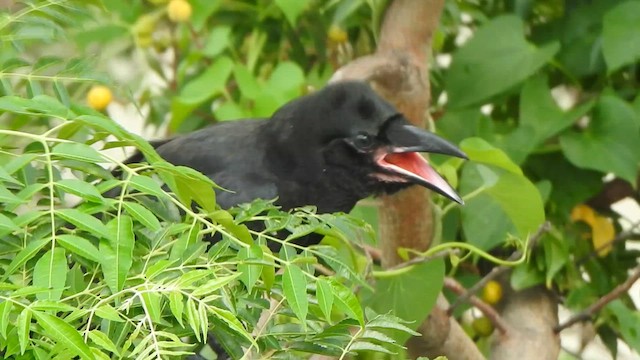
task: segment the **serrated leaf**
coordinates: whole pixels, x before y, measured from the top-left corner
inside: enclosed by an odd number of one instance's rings
[[[20,353],[24,354],[27,346],[29,342],[29,335],[32,315],[32,311],[29,309],[24,309],[19,315],[16,321],[17,333],[20,346]]]
[[[114,235],[112,241],[100,240],[100,251],[102,255],[101,262],[105,280],[113,293],[122,290],[123,286],[133,262],[133,247],[134,243],[133,222],[129,216],[121,215],[109,222],[108,226]]]
[[[119,322],[124,322],[119,312],[109,304],[106,304],[99,307],[95,310],[95,315],[103,319]]]
[[[371,351],[381,353],[391,354],[395,354],[395,353],[391,351],[380,345],[371,342],[363,341],[357,341],[351,345],[348,349],[350,351]]]
[[[147,176],[142,175],[138,175],[131,178],[130,182],[130,186],[139,191],[148,194],[154,195],[160,198],[166,197],[167,195],[162,189],[160,185],[153,179]]]
[[[47,335],[61,345],[68,349],[72,353],[79,356],[82,360],[88,359],[92,360],[95,359],[90,349],[84,342],[79,332],[73,327],[64,321],[54,316],[44,313],[38,312],[34,312],[33,315],[36,319],[37,323],[44,329]]]
[[[113,353],[117,356],[119,356],[119,352],[116,346],[108,336],[104,333],[98,330],[92,330],[88,333],[88,337],[97,345],[104,349]]]
[[[7,330],[9,323],[9,317],[11,313],[12,307],[13,304],[9,301],[3,300],[0,304],[0,336],[5,339],[7,338]]]
[[[145,312],[154,323],[160,322],[162,318],[162,298],[161,294],[149,291],[145,291],[141,293],[142,302],[144,300],[144,306]]]
[[[306,319],[308,311],[308,299],[306,290],[307,284],[306,276],[300,268],[294,265],[285,265],[283,276],[282,274],[283,291],[289,305],[298,318],[304,323]]]
[[[100,163],[105,162],[99,152],[90,146],[84,144],[78,143],[61,143],[53,147],[51,154],[57,156],[68,159],[76,160],[93,163]]]
[[[10,191],[1,183],[0,184],[0,203],[15,204],[20,204],[25,202],[24,200],[18,197]]]
[[[84,238],[75,235],[67,234],[57,235],[57,242],[66,249],[70,251],[75,254],[87,259],[96,262],[100,262],[102,256],[97,248],[88,240]]]
[[[130,215],[152,231],[157,231],[161,229],[161,225],[156,216],[150,211],[140,204],[128,202],[124,202],[123,206]]]
[[[251,259],[262,259],[263,256],[261,246],[254,244],[249,248],[242,248],[238,253],[238,260],[248,260],[237,265],[237,268],[240,275],[240,279],[247,288],[247,292],[251,292],[255,284],[260,277],[262,270],[262,265],[251,264]]]
[[[220,277],[215,278],[208,281],[204,284],[195,289],[192,293],[193,296],[201,296],[213,293],[215,291],[230,283],[242,275],[239,273],[234,273],[233,275]]]
[[[169,296],[169,301],[170,309],[172,313],[182,328],[184,326],[182,321],[184,306],[183,297],[181,293],[177,291],[173,291]]]
[[[361,305],[353,291],[352,291],[342,284],[331,279],[330,282],[333,294],[334,294],[334,304],[343,312],[351,318],[359,322],[361,326],[365,326],[364,315]]]
[[[105,239],[111,239],[113,235],[111,231],[99,220],[95,217],[76,209],[60,209],[55,212],[58,216],[79,228],[88,232],[93,235],[101,237]]]
[[[67,262],[64,249],[56,247],[42,255],[35,265],[33,275],[33,286],[49,289],[48,292],[36,294],[36,298],[40,300],[60,300],[65,285],[67,274],[69,268]]]
[[[84,181],[79,180],[75,179],[63,179],[56,182],[55,181],[55,185],[59,187],[65,191],[72,194],[77,195],[87,200],[96,202],[100,202],[104,201],[103,197],[97,189],[91,184]]]
[[[188,298],[186,305],[186,309],[185,313],[187,321],[189,325],[193,331],[198,341],[200,341],[201,337],[200,330],[200,319],[198,311],[194,302],[191,298]]]
[[[44,310],[56,312],[72,312],[78,309],[77,308],[59,301],[47,300],[37,300],[30,305],[31,310]]]
[[[9,265],[3,277],[5,279],[32,258],[40,251],[42,247],[51,242],[51,240],[46,238],[31,242],[22,250],[16,255]]]
[[[330,322],[331,320],[331,312],[333,304],[333,293],[329,282],[323,278],[318,278],[316,282],[316,295],[318,304],[326,319]]]
[[[0,231],[5,231],[12,232],[19,231],[22,229],[16,225],[10,218],[2,214],[0,214]]]

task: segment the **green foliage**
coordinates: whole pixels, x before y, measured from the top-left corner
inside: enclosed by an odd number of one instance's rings
[[[572,211],[598,196],[600,200],[590,202],[598,216],[614,224],[616,233],[621,231],[618,221],[624,217],[610,210],[607,195],[618,189],[611,184],[628,182],[634,189],[628,196],[637,196],[638,167],[640,163],[638,112],[638,44],[640,40],[637,21],[639,0],[578,2],[550,0],[536,1],[448,2],[443,15],[442,40],[436,43],[437,52],[453,54],[451,66],[433,71],[435,98],[446,92],[448,100],[436,113],[443,114],[436,122],[437,129],[449,138],[460,142],[472,161],[463,165],[459,188],[468,202],[462,209],[445,213],[444,238],[463,239],[484,249],[498,249],[511,236],[522,238],[530,235],[545,218],[552,223],[552,230],[541,237],[529,260],[515,269],[510,279],[511,286],[518,290],[541,284],[567,298],[565,305],[577,311],[585,308],[626,278],[630,269],[636,266],[637,251],[625,248],[624,241],[615,243],[609,253],[596,251],[598,228],[586,228],[572,216]],[[635,317],[639,311],[631,302],[622,301],[613,306],[618,317],[605,313],[598,315],[594,323],[615,357],[615,338],[621,338],[632,347],[640,338],[619,316]],[[464,28],[474,30],[473,36],[462,45],[455,41]],[[453,268],[457,278],[469,276],[464,270]],[[609,174],[618,179],[608,184],[602,179]],[[469,17],[461,22],[461,13]],[[486,266],[479,262],[481,272]],[[605,242],[610,244],[615,234]]]
[[[236,357],[284,357],[292,350],[297,358],[315,353],[333,356],[403,356],[401,345],[428,314],[447,274],[469,286],[492,265],[479,258],[504,257],[523,244],[546,219],[553,224],[526,260],[518,261],[509,282],[515,290],[540,285],[557,292],[569,308],[581,311],[625,279],[638,254],[617,242],[606,256],[598,256],[586,227],[571,220],[572,210],[600,193],[607,186],[602,180],[608,173],[634,185],[637,179],[640,128],[638,0],[446,1],[441,26],[434,40],[434,54],[451,54],[451,66],[431,66],[433,99],[441,99],[433,109],[436,130],[462,147],[472,161],[431,159],[463,196],[467,205],[459,208],[435,196],[436,246],[459,246],[469,253],[383,272],[360,252],[360,244],[376,245],[377,208],[365,205],[353,211],[372,224],[339,214],[316,214],[311,207],[283,213],[267,200],[228,210],[217,209],[212,181],[193,170],[167,164],[145,140],[124,130],[106,115],[81,105],[91,85],[108,85],[119,104],[134,104],[149,126],[167,126],[167,136],[238,118],[268,116],[283,103],[322,86],[340,65],[373,51],[386,1],[223,1],[189,0],[193,14],[187,23],[173,23],[167,18],[165,0],[111,0],[100,3],[75,0],[34,0],[22,2],[0,17],[0,350],[5,358],[44,358],[65,354],[85,358],[177,358],[198,350],[209,331]],[[624,296],[595,317],[598,333],[615,355],[617,338],[638,350],[637,309]],[[150,163],[123,165],[114,152],[132,146],[141,150]],[[326,236],[321,245],[303,249],[292,241],[314,231]],[[136,64],[134,73],[105,75],[123,59]],[[619,233],[619,215],[598,207],[598,215],[610,218]],[[253,221],[265,222],[266,229],[258,233],[246,225]],[[202,238],[216,235],[223,240],[209,248]],[[267,248],[269,241],[285,245],[277,255]],[[460,35],[470,30],[474,35],[463,44]],[[560,107],[558,92],[572,100]],[[115,168],[124,175],[115,178],[109,171]],[[290,232],[286,240],[272,234]]]

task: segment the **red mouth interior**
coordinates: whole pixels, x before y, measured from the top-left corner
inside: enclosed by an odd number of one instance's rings
[[[429,179],[431,174],[430,175],[429,169],[425,169],[426,162],[421,157],[418,153],[412,152],[407,152],[405,153],[390,153],[384,156],[384,161],[390,164],[397,166],[418,176],[425,179]]]

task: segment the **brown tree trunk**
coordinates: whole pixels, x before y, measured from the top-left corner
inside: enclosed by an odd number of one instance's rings
[[[425,127],[430,101],[430,90],[428,76],[428,57],[431,47],[432,36],[438,25],[440,14],[444,5],[444,0],[395,0],[389,7],[385,15],[377,50],[375,54],[357,59],[338,70],[333,76],[332,81],[351,79],[367,80],[377,92],[393,104],[414,124]],[[424,250],[430,247],[433,234],[433,215],[429,200],[430,192],[418,186],[395,195],[383,197],[379,213],[379,223],[383,266],[389,267],[400,262],[396,250],[401,247]],[[429,317],[418,329],[424,336],[414,338],[407,344],[411,357],[445,355],[452,359],[483,359],[482,355],[457,322],[445,313],[446,301],[441,298]]]

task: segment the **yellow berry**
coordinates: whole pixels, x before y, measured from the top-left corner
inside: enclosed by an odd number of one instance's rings
[[[494,326],[488,318],[484,316],[474,319],[471,325],[477,335],[484,337],[491,335],[494,330]]]
[[[184,0],[171,0],[167,7],[167,11],[169,19],[173,22],[184,22],[188,21],[192,13],[192,8],[188,1]]]
[[[328,37],[332,42],[339,43],[343,43],[347,41],[348,37],[348,35],[346,31],[338,26],[334,24],[329,28],[328,33]]]
[[[484,286],[481,297],[487,303],[493,305],[497,304],[502,298],[503,293],[501,284],[495,280],[491,280]]]
[[[112,100],[113,96],[111,90],[105,86],[99,85],[91,88],[87,95],[87,102],[90,107],[96,110],[101,111],[105,109],[109,104]]]

